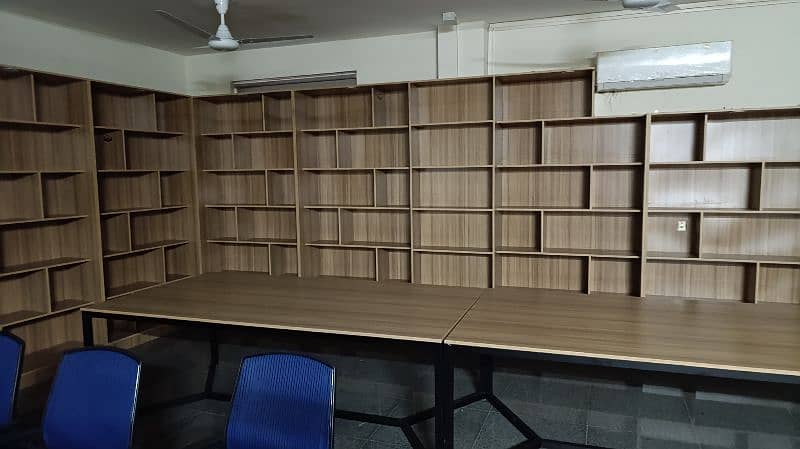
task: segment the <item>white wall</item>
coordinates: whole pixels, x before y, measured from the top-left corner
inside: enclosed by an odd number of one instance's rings
[[[435,31],[423,33],[357,39],[238,51],[230,53],[219,53],[187,57],[187,90],[194,95],[230,92],[230,81],[237,80],[352,70],[357,70],[359,84],[436,78],[436,62],[437,44]]]
[[[595,112],[599,115],[642,113],[655,110],[676,111],[750,107],[790,106],[800,104],[800,30],[800,2],[768,2],[746,7],[731,5],[708,9],[713,3],[703,4],[706,9],[667,14],[639,13],[597,14],[492,25],[490,32],[489,72],[505,73],[556,67],[593,65],[594,53],[601,51],[729,40],[733,40],[732,76],[728,84],[723,86],[599,94],[595,95]]]
[[[145,46],[125,42],[32,19],[28,17],[0,11],[0,64],[17,66],[44,71],[175,92],[184,92],[186,85],[184,58],[179,55]]]

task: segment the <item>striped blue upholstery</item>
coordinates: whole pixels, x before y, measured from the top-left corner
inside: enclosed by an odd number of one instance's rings
[[[72,351],[65,353],[53,383],[45,412],[43,427],[43,438],[47,449],[129,449],[131,443],[141,365],[139,361],[123,351],[99,348]]]
[[[304,356],[285,354],[270,354],[244,358],[232,403],[227,430],[227,449],[332,449],[335,381],[334,369],[326,364]]]
[[[12,423],[14,403],[18,382],[21,366],[21,362],[24,349],[24,342],[11,334],[0,333],[0,430],[9,427]]]

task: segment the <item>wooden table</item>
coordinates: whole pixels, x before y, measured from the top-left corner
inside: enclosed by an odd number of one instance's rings
[[[540,437],[494,396],[491,383],[492,355],[526,356],[535,359],[653,371],[786,383],[800,383],[800,306],[784,304],[751,304],[663,298],[642,300],[628,297],[587,295],[529,289],[499,288],[486,291],[445,340],[447,347],[483,354],[479,398],[488,400],[530,440],[542,442]],[[547,441],[546,447],[587,447]]]
[[[384,341],[419,347],[431,354],[434,362],[437,392],[447,392],[446,384],[452,392],[453,372],[443,344],[444,339],[482,293],[480,289],[437,287],[397,283],[381,283],[354,280],[277,278],[255,273],[227,272],[208,274],[148,290],[82,309],[84,342],[88,347],[94,343],[91,319],[98,318],[159,322],[215,328],[222,327],[258,328],[266,332],[315,334],[323,336],[328,341],[333,338],[366,340],[379,344]],[[451,447],[453,427],[452,422],[452,403],[442,401],[452,397],[452,393],[443,399],[436,395],[435,407],[429,411],[404,418],[392,418],[348,411],[337,410],[337,417],[400,427],[414,448],[424,447],[410,426],[433,416],[436,421],[437,447]],[[211,359],[205,392],[180,403],[205,398],[226,399],[212,391],[218,355],[217,340],[211,333]]]

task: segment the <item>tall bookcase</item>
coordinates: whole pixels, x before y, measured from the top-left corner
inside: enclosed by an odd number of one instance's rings
[[[287,91],[275,93],[239,96],[203,97],[195,99],[198,138],[197,155],[199,170],[201,228],[203,237],[203,263],[205,271],[224,271],[228,270],[261,272],[276,275],[299,275],[297,191],[293,95]]]
[[[652,116],[649,173],[646,291],[647,296],[692,296],[720,300],[800,303],[800,140],[800,109],[783,109],[656,115]],[[675,222],[685,223],[685,231],[678,231]]]
[[[102,298],[97,201],[92,143],[90,85],[88,81],[15,69],[0,72],[0,202],[0,320],[0,326],[22,337],[26,343],[23,386],[48,378],[62,351],[81,345],[81,321],[77,310]]]

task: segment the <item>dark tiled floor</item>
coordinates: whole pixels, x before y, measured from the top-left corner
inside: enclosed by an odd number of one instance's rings
[[[720,383],[697,386],[694,379],[645,376],[632,379],[627,372],[591,370],[592,378],[572,367],[500,361],[494,382],[497,395],[544,438],[622,449],[800,449],[800,395],[795,387],[765,386],[747,383]],[[279,349],[305,352],[333,364],[337,370],[337,404],[339,408],[400,417],[430,407],[433,402],[433,371],[427,363],[414,361],[420,355],[410,354],[387,360],[369,348],[355,348],[348,354],[337,353],[310,341],[280,342]],[[143,404],[202,391],[208,360],[208,347],[201,333],[160,340],[135,349],[144,362],[141,396]],[[166,449],[203,446],[224,434],[228,405],[218,401],[203,401],[137,417],[135,440],[137,447]],[[522,441],[522,435],[486,402],[478,402],[457,411],[455,418],[455,441],[457,449],[504,449]],[[335,449],[397,449],[410,447],[400,429],[337,419],[335,425]],[[273,349],[256,335],[236,334],[223,338],[216,390],[231,391],[241,357],[249,354],[267,352]],[[474,391],[474,375],[466,370],[458,370],[456,377],[456,395],[462,395]],[[414,428],[423,443],[432,443],[433,422],[423,422]],[[29,411],[38,403],[31,399],[22,408]],[[28,392],[23,398],[36,396]]]

